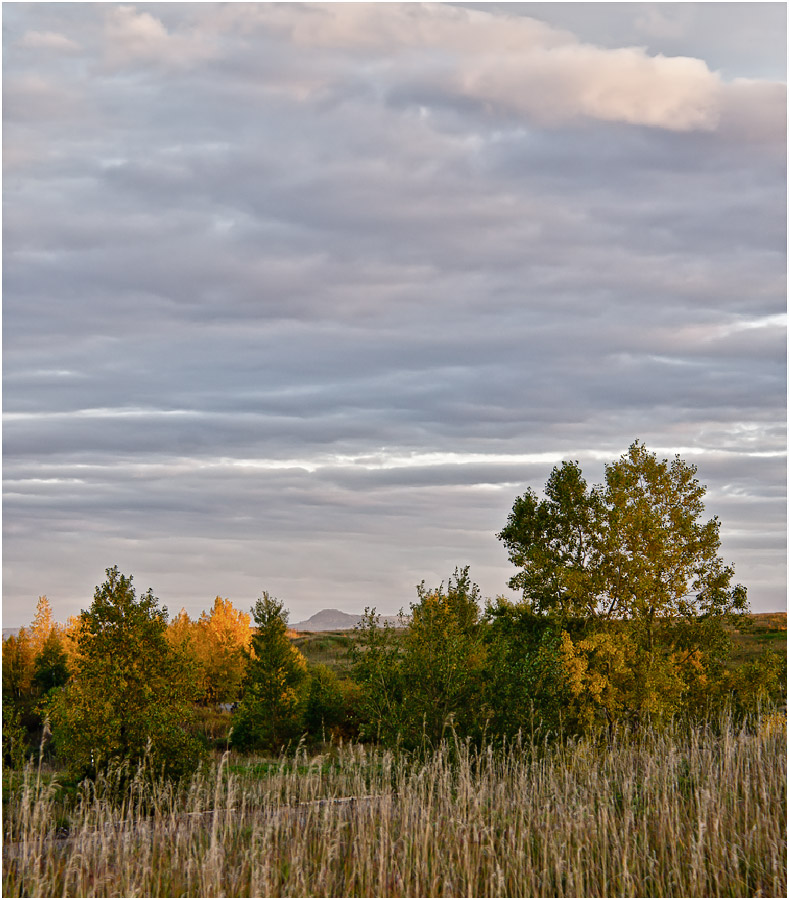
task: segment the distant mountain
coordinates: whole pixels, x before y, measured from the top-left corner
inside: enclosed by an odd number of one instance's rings
[[[18,635],[21,627],[2,627],[2,639],[4,640],[9,637]]]
[[[310,632],[342,630],[352,630],[360,621],[362,617],[358,614],[349,614],[336,609],[324,609],[303,621],[288,625],[292,630]],[[394,625],[399,625],[399,618],[395,616],[381,616],[381,624],[388,623]]]

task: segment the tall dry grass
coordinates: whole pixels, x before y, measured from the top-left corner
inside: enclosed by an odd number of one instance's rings
[[[266,772],[228,757],[193,780],[184,793],[163,786],[150,790],[139,777],[123,803],[113,805],[104,795],[107,784],[85,785],[71,811],[61,808],[57,790],[30,767],[16,792],[4,798],[4,896],[786,896],[786,719],[772,714],[742,727],[674,726],[664,731],[538,747],[525,742],[479,750],[453,741],[419,759],[358,745],[334,748],[314,759],[301,750],[270,764]],[[68,838],[56,838],[54,824],[68,827]]]

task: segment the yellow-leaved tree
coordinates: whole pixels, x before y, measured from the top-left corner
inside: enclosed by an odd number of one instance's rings
[[[204,677],[206,699],[214,703],[229,703],[238,701],[246,668],[247,656],[252,640],[252,631],[250,615],[234,607],[230,600],[217,596],[210,611],[202,614],[197,623],[195,631],[196,652]]]
[[[4,700],[20,701],[31,694],[34,669],[35,650],[28,629],[22,627],[16,635],[11,635],[2,642],[2,688]]]

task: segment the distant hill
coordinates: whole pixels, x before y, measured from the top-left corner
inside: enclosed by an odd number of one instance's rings
[[[288,625],[291,630],[302,632],[311,632],[345,630],[353,629],[360,621],[362,617],[358,614],[349,614],[336,609],[324,609],[303,621]],[[388,623],[394,625],[399,625],[399,618],[395,616],[381,616],[381,624]]]
[[[2,630],[2,639],[4,640],[9,637],[18,635],[21,627],[3,627]]]

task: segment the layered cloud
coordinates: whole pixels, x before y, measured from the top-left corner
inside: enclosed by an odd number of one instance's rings
[[[785,594],[785,84],[756,74],[730,36],[711,39],[710,12],[678,14],[673,6],[603,9],[586,21],[581,9],[471,10],[451,4],[10,5],[4,12],[4,616],[12,626],[26,620],[39,593],[47,593],[61,617],[86,604],[105,567],[117,563],[173,606],[199,612],[219,593],[246,607],[264,587],[281,596],[298,620],[324,606],[392,612],[412,599],[414,583],[439,580],[466,562],[488,596],[504,591],[510,568],[496,537],[518,492],[541,485],[561,458],[579,458],[593,482],[636,436],[664,454],[683,452],[710,486],[709,511],[724,522],[724,550],[759,608],[778,608]],[[767,46],[773,30],[765,9],[741,6],[745,35],[761,20]],[[600,40],[600,24],[616,14],[625,41]]]

